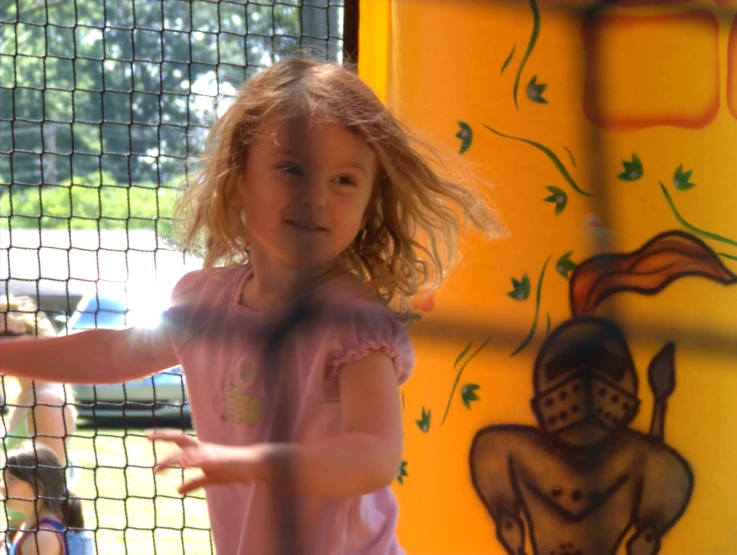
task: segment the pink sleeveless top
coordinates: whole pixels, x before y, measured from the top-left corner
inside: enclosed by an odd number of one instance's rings
[[[407,334],[388,309],[367,299],[357,279],[347,276],[331,280],[295,304],[266,311],[253,311],[239,303],[240,295],[246,281],[252,274],[249,265],[186,274],[173,290],[172,305],[165,317],[173,346],[181,362],[186,376],[196,431],[200,440],[236,446],[272,441],[311,441],[341,433],[341,417],[338,378],[341,367],[380,349],[392,359],[400,385],[408,379],[414,364],[414,353]],[[396,501],[389,487],[358,497],[332,498],[292,493],[257,482],[245,485],[238,484],[208,487],[206,494],[213,536],[218,554],[276,555],[282,552],[305,555],[402,555],[395,534],[398,511]]]

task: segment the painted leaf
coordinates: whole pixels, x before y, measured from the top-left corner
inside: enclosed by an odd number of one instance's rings
[[[555,215],[559,214],[566,207],[568,198],[566,193],[561,189],[557,187],[553,186],[545,186],[552,194],[542,200],[546,202],[555,203]]]
[[[576,167],[576,162],[575,158],[573,154],[569,148],[564,146],[565,147],[563,147],[569,156],[571,163],[573,167]]]
[[[455,136],[461,140],[461,144],[459,152],[461,154],[465,153],[471,145],[473,138],[473,132],[471,127],[466,123],[462,121],[458,122],[460,129]]]
[[[455,370],[460,362],[464,357],[470,349],[473,344],[473,341],[470,341],[457,357],[454,363],[453,368]]]
[[[514,44],[510,52],[504,62],[501,68],[501,74],[503,74],[505,70],[511,61],[514,55],[516,47],[516,44]]]
[[[397,480],[401,486],[402,484],[403,486],[404,478],[409,476],[406,470],[407,465],[407,461],[403,460],[402,460],[397,476]]]
[[[675,187],[680,190],[687,190],[695,186],[695,184],[690,182],[690,178],[694,170],[683,171],[683,166],[681,163],[674,173],[673,182]]]
[[[430,423],[431,411],[427,411],[423,405],[422,410],[421,418],[418,420],[416,420],[417,425],[423,433],[427,433],[430,427]]]
[[[632,181],[640,179],[644,174],[643,166],[639,157],[633,153],[631,161],[623,160],[622,162],[624,169],[624,171],[618,175],[618,179],[626,181]]]
[[[526,300],[529,296],[530,290],[530,283],[529,276],[525,273],[520,281],[514,278],[511,279],[513,287],[513,290],[508,292],[506,295],[515,300],[522,301]]]
[[[463,386],[461,390],[461,394],[464,405],[470,410],[471,406],[471,402],[480,400],[476,393],[476,392],[480,387],[479,385],[470,383]]]
[[[598,255],[583,262],[576,268],[569,281],[571,312],[574,317],[592,316],[597,305],[616,292],[628,291],[646,294],[656,294],[676,279],[687,276],[698,276],[707,278],[723,284],[734,284],[737,278],[723,263],[717,254],[704,242],[687,232],[676,230],[658,234],[639,249],[630,253]]]
[[[576,268],[576,263],[570,260],[570,256],[572,255],[573,251],[569,251],[562,256],[556,263],[556,271],[564,278],[568,279],[570,272]]]
[[[541,83],[537,83],[537,75],[534,75],[530,81],[527,86],[526,93],[528,98],[534,102],[541,103],[548,103],[548,101],[542,96],[548,84]]]

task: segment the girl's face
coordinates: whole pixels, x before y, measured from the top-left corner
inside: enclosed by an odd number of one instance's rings
[[[244,210],[247,229],[251,238],[251,256],[253,260],[267,260],[274,268],[285,267],[298,270],[313,270],[331,267],[361,230],[377,173],[377,164],[375,152],[337,122],[314,126],[299,118],[265,124],[263,132],[251,145],[244,175],[239,187],[239,204]]]
[[[16,477],[6,470],[4,473],[4,481],[3,494],[6,500],[6,504],[8,509],[22,512],[27,517],[33,514],[35,505],[35,493],[31,484]]]

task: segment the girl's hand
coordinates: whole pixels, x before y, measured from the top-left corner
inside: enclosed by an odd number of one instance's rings
[[[235,482],[242,483],[247,483],[252,481],[256,478],[255,469],[258,459],[255,450],[247,447],[233,447],[199,441],[194,437],[181,432],[169,431],[158,431],[147,435],[148,439],[152,441],[163,441],[176,444],[180,449],[160,460],[154,468],[154,474],[170,468],[198,468],[202,471],[202,475],[183,482],[178,489],[179,493],[183,495],[205,486],[227,484]]]

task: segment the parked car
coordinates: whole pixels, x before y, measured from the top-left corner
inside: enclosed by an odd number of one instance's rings
[[[182,420],[189,425],[191,421],[191,411],[181,366],[175,366],[146,378],[113,385],[73,385],[79,417],[91,419],[139,419],[154,420],[163,419]],[[66,329],[70,334],[97,328],[120,329],[131,327],[154,327],[159,324],[163,312],[167,307],[171,286],[148,285],[139,287],[115,283],[99,283],[97,287],[83,296],[76,309],[67,322]]]

